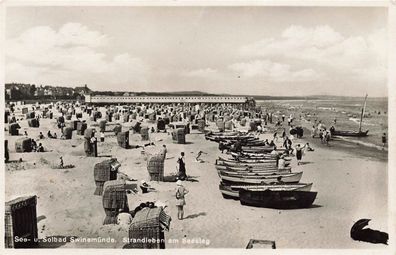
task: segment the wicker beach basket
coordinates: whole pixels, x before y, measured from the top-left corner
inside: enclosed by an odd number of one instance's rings
[[[153,181],[163,181],[164,179],[164,156],[160,154],[156,155],[154,155],[150,156],[147,160],[147,169],[150,176],[150,180]]]
[[[32,248],[36,246],[38,241],[37,214],[36,212],[37,196],[27,196],[25,197],[19,197],[5,203],[5,248]],[[25,242],[16,242],[15,239],[17,237],[24,237],[29,241]]]
[[[118,124],[113,128],[113,131],[115,134],[116,135],[122,131],[122,126]]]
[[[26,119],[30,119],[35,118],[35,112],[31,111],[31,112],[26,113]]]
[[[99,122],[99,126],[100,132],[105,132],[106,130],[106,125],[107,121],[106,120],[102,120]]]
[[[84,135],[85,131],[87,128],[87,124],[84,122],[78,122],[77,125],[77,134],[80,135]]]
[[[28,126],[31,127],[39,127],[40,125],[39,120],[35,118],[31,118],[33,119],[28,119]]]
[[[105,212],[106,216],[103,222],[103,225],[108,224],[116,224],[119,211],[121,209],[129,211],[126,189],[126,184],[124,180],[112,180],[104,182],[103,191],[102,202]]]
[[[166,125],[164,119],[158,119],[157,122],[157,131],[165,131],[166,129]]]
[[[117,133],[117,142],[120,147],[124,148],[128,148],[129,146],[129,131],[124,131],[126,132],[121,132]]]
[[[142,141],[146,141],[149,140],[149,128],[147,127],[142,127],[140,130],[141,137]]]
[[[12,136],[18,136],[19,134],[19,129],[21,128],[19,124],[15,122],[16,123],[10,123],[9,126],[9,134]]]
[[[30,152],[32,151],[32,142],[31,138],[21,138],[15,141],[15,149],[17,153]]]
[[[164,231],[169,229],[171,217],[166,214],[161,207],[154,208],[150,208],[146,207],[136,213],[135,217],[133,218],[132,223],[129,229],[129,238],[130,242],[127,247],[130,248],[153,249],[165,249],[165,236]],[[151,240],[151,242],[147,242],[146,240]]]
[[[94,178],[96,186],[95,190],[94,195],[102,195],[103,191],[103,186],[106,181],[115,180],[117,179],[117,175],[118,169],[120,165],[116,158],[112,158],[101,162],[94,165]]]
[[[179,128],[175,129],[172,133],[173,142],[179,144],[184,144],[186,143],[185,134],[185,129],[183,128]]]

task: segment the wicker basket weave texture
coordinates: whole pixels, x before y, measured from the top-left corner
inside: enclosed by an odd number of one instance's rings
[[[162,208],[144,208],[136,214],[129,229],[129,236],[130,240],[139,239],[151,239],[160,240],[160,242],[138,242],[130,244],[130,248],[137,248],[154,249],[165,248],[165,239],[164,232],[161,223],[163,221],[168,229],[171,220],[169,216],[165,214]]]
[[[104,190],[102,199],[103,207],[103,208],[114,209],[119,209],[123,208],[128,207],[128,204],[126,192],[126,185],[125,181],[121,180],[112,180],[110,181],[106,181],[104,185],[103,190]]]
[[[28,196],[24,197],[19,197],[13,200],[9,201],[5,203],[5,248],[17,248],[21,247],[27,248],[32,247],[36,244],[38,236],[37,221],[36,208],[37,200],[37,196]],[[24,236],[30,239],[31,241],[26,243],[22,242],[15,243],[13,239],[17,236],[21,237]]]
[[[73,128],[69,127],[66,127],[65,129],[64,127],[63,134],[66,140],[67,139],[72,139],[72,136]]]
[[[31,138],[21,138],[15,141],[15,148],[16,152],[22,153],[25,152],[31,152],[32,150],[32,142]]]
[[[124,131],[126,132],[121,132],[117,133],[117,141],[118,145],[122,147],[123,148],[127,148],[129,144],[129,131]]]

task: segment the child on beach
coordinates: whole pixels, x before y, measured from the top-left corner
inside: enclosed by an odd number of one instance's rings
[[[178,208],[178,219],[181,220],[183,219],[184,213],[184,207],[186,204],[185,199],[185,195],[189,192],[183,185],[181,180],[179,180],[175,183],[177,184],[176,197],[176,205]]]

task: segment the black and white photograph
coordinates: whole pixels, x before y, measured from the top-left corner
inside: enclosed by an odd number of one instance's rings
[[[391,187],[395,180],[394,157],[394,127],[395,81],[391,81],[390,55],[394,55],[396,4],[391,1],[366,1],[365,5],[341,3],[316,5],[296,0],[291,5],[260,2],[169,2],[150,4],[135,1],[94,3],[73,1],[59,4],[55,1],[19,2],[6,1],[0,4],[2,11],[3,84],[1,105],[4,109],[3,136],[5,159],[2,172],[4,232],[3,255],[17,249],[33,249],[53,254],[66,249],[103,249],[104,253],[129,252],[133,249],[192,249],[205,251],[227,249],[292,249],[302,254],[307,249],[345,254],[357,250],[357,254],[395,254],[395,190]]]

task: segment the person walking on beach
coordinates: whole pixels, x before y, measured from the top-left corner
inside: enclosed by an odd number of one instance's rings
[[[179,180],[175,183],[177,184],[176,195],[176,205],[178,208],[178,218],[179,220],[183,220],[184,214],[184,207],[186,204],[185,199],[185,195],[188,194],[189,191],[184,187],[181,180]]]
[[[284,141],[283,146],[286,150],[288,154],[291,149],[292,142],[286,135],[286,137]]]
[[[387,142],[387,138],[386,133],[383,133],[382,137],[382,141],[383,147],[382,145],[382,149],[383,151]]]
[[[277,132],[274,132],[273,137],[273,141],[277,141],[276,142],[278,141],[278,137]]]
[[[178,165],[178,172],[179,180],[185,180],[187,178],[185,164],[184,152],[181,152],[181,156],[179,157],[177,161]]]
[[[313,125],[311,131],[311,137],[314,138],[315,137],[317,133],[317,129],[316,129],[315,125]]]
[[[60,161],[59,168],[62,168],[60,169],[64,168],[64,163],[63,158],[64,157],[60,156]]]
[[[296,164],[300,165],[302,158],[303,154],[303,150],[304,150],[306,145],[305,144],[302,148],[300,145],[301,144],[297,144],[295,149],[296,151],[296,158],[298,163]]]
[[[282,133],[282,137],[285,142],[286,137],[287,138],[286,134],[286,130],[285,127]]]
[[[325,132],[324,130],[323,140],[324,138],[324,143],[328,146],[329,146],[329,142],[331,138],[331,132],[326,130]]]

